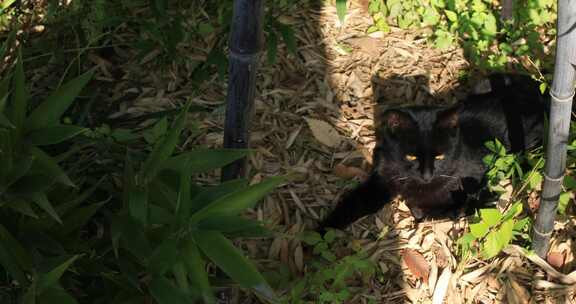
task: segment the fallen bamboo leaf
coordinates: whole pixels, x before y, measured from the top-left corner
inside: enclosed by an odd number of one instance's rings
[[[341,164],[337,164],[334,169],[334,174],[339,177],[347,179],[358,178],[362,180],[367,178],[367,173],[363,170],[359,168],[350,166],[348,166]]]
[[[452,274],[449,268],[449,267],[444,268],[444,269],[437,282],[436,285],[432,299],[432,304],[442,304],[446,295]]]
[[[342,138],[335,128],[331,125],[324,121],[310,118],[305,118],[305,119],[309,126],[311,130],[314,137],[321,143],[329,147],[336,147],[340,145]]]
[[[428,283],[430,272],[430,267],[428,263],[424,257],[418,251],[411,249],[406,249],[402,251],[402,256],[403,260],[412,274],[421,279],[426,283]]]

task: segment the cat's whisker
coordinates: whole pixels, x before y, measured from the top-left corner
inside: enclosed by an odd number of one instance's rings
[[[439,177],[443,177],[452,178],[456,179],[457,177],[456,176],[446,175],[439,175]]]

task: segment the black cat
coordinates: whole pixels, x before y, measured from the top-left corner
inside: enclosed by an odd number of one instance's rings
[[[494,74],[489,77],[491,90],[487,93],[471,95],[465,100],[450,108],[421,106],[391,109],[383,113],[376,134],[377,144],[373,156],[374,165],[369,179],[344,196],[335,209],[320,225],[321,231],[328,227],[343,228],[361,217],[376,212],[398,195],[404,198],[414,217],[419,220],[425,217],[435,217],[460,210],[466,205],[480,200],[486,167],[482,160],[489,151],[485,147],[484,142],[498,138],[511,152],[519,152],[534,146],[542,141],[544,116],[546,111],[544,99],[538,88],[538,83],[527,76],[502,74]]]

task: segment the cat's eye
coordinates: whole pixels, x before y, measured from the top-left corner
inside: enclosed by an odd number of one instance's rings
[[[414,161],[418,158],[417,157],[413,155],[408,154],[405,156],[406,160],[410,161]]]
[[[442,154],[435,156],[435,159],[438,160],[442,160],[446,157],[445,156],[444,154]]]

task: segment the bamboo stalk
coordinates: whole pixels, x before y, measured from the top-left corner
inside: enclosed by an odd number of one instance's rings
[[[554,75],[553,83],[550,92],[551,100],[547,150],[544,182],[539,209],[533,231],[533,248],[540,257],[546,258],[550,244],[550,240],[553,229],[555,217],[566,165],[566,146],[569,134],[570,119],[574,90],[575,70],[573,66],[576,62],[576,32],[574,28],[576,21],[576,2],[569,0],[558,0],[557,41]]]
[[[229,45],[230,52],[229,56],[230,61],[224,136],[224,148],[247,148],[249,143],[249,122],[252,114],[255,92],[255,76],[262,43],[263,5],[263,0],[235,0]],[[246,174],[246,159],[241,159],[223,168],[222,181],[233,179]]]

